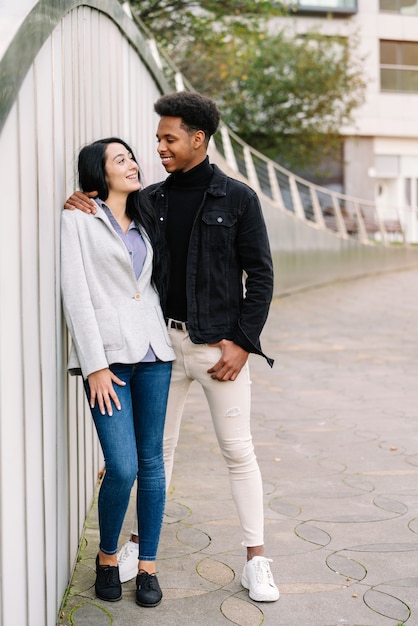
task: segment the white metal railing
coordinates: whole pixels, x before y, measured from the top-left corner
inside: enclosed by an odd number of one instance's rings
[[[299,218],[320,228],[328,230],[344,238],[354,238],[363,243],[367,244],[379,242],[385,244],[393,242],[406,243],[403,224],[400,211],[395,207],[389,212],[385,209],[385,219],[381,217],[374,202],[342,194],[314,184],[294,174],[249,146],[223,124],[212,144],[220,152],[231,169],[246,178],[257,192],[265,195],[281,209],[293,213]]]

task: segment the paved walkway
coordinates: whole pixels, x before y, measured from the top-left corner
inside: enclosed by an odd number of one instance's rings
[[[335,284],[275,301],[263,337],[263,348],[277,360],[271,371],[261,358],[251,358],[253,386],[253,433],[265,486],[266,548],[282,596],[277,603],[253,603],[239,584],[244,555],[238,522],[230,496],[228,478],[214,436],[205,401],[198,387],[193,388],[187,405],[159,553],[159,579],[165,596],[159,608],[139,608],[134,602],[134,581],[125,583],[123,601],[113,604],[96,601],[94,594],[94,561],[98,540],[96,511],[93,507],[63,618],[58,622],[64,626],[226,626],[231,623],[241,626],[396,626],[407,621],[407,626],[418,625],[418,269]],[[127,540],[134,513],[132,501],[122,537]]]

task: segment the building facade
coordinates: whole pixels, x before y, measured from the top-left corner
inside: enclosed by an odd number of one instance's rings
[[[342,180],[344,193],[376,202],[382,215],[392,212],[395,205],[399,210],[408,241],[418,242],[417,212],[418,198],[418,0],[300,0],[288,3],[292,9],[290,17],[277,19],[274,24],[276,28],[289,27],[289,22],[297,35],[316,30],[327,35],[357,36],[359,41],[359,54],[364,60],[364,75],[367,84],[365,102],[355,113],[354,123],[349,127],[341,129],[344,139]]]

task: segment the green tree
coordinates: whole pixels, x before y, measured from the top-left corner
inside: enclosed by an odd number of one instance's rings
[[[131,3],[136,13],[194,88],[216,100],[220,106],[224,122],[244,140],[261,152],[287,166],[301,170],[318,163],[325,156],[334,156],[340,149],[340,128],[351,123],[354,110],[363,102],[365,85],[362,73],[362,59],[357,56],[357,42],[355,38],[334,38],[315,33],[299,37],[285,29],[276,34],[269,34],[266,21],[275,15],[284,14],[283,3],[264,0],[251,0],[236,2],[211,0],[198,2],[187,0],[145,0]]]

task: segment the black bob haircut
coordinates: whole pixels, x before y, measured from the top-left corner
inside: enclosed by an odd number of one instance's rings
[[[155,112],[161,117],[180,117],[187,132],[194,132],[197,130],[204,130],[207,144],[212,135],[214,135],[218,127],[220,120],[220,112],[215,102],[207,97],[195,92],[180,91],[163,95],[155,102],[154,107]]]
[[[78,167],[79,185],[83,192],[97,191],[99,198],[105,201],[109,194],[108,185],[106,179],[105,167],[106,159],[106,149],[109,144],[116,143],[122,144],[132,156],[133,160],[137,163],[134,153],[128,144],[120,138],[114,137],[110,137],[95,141],[83,147],[80,151],[78,159]],[[138,180],[140,180],[140,174],[138,174]]]

